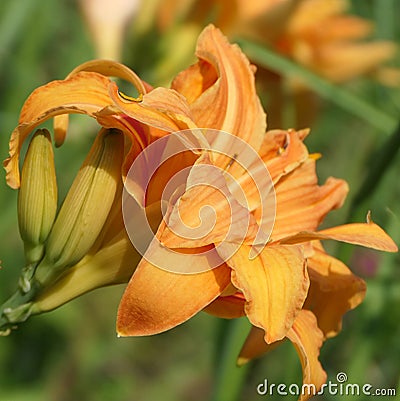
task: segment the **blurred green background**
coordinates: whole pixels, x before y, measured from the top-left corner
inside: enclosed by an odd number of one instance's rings
[[[0,339],[0,401],[200,401],[211,399],[225,350],[231,324],[202,313],[176,329],[154,337],[118,339],[115,333],[116,310],[124,287],[114,287],[95,291],[53,312],[32,318],[9,336]],[[95,57],[89,33],[75,0],[3,0],[0,4],[0,159],[7,157],[9,135],[17,124],[19,111],[25,99],[34,88],[55,79],[61,79],[78,64]],[[350,185],[351,191],[344,208],[331,214],[325,223],[335,225],[353,221],[364,221],[367,211],[371,210],[374,221],[383,226],[396,242],[400,244],[400,156],[394,152],[400,145],[400,139],[391,136],[387,129],[379,130],[333,102],[326,101],[306,143],[311,152],[322,152],[323,158],[317,163],[321,182],[330,175],[346,179]],[[385,254],[358,248],[329,244],[330,249],[368,283],[366,302],[346,316],[342,333],[337,337],[326,342],[321,353],[321,361],[332,381],[338,372],[346,372],[351,383],[370,383],[376,388],[396,388],[400,400],[400,266],[398,254]],[[0,297],[2,302],[14,291],[23,260],[23,247],[18,234],[16,208],[17,193],[5,185],[4,170],[0,173],[0,257],[2,264],[0,275]],[[270,383],[301,383],[301,367],[294,349],[288,343],[251,364],[246,371],[245,383],[237,401],[255,401],[268,398],[256,394],[256,386],[267,378]],[[75,117],[72,122],[70,135],[62,148],[55,150],[61,199],[72,180],[96,132],[92,123],[81,117]],[[122,60],[151,82],[153,68],[157,70],[164,38],[153,32],[140,39],[133,24],[127,33]],[[396,0],[360,0],[351,2],[353,12],[376,22],[374,37],[393,40],[400,44],[400,2]],[[347,90],[397,121],[400,117],[400,89],[386,88],[364,77],[343,87]],[[352,201],[377,160],[387,161],[378,165],[383,176],[373,178],[368,188],[374,191],[350,211]],[[338,397],[325,395],[320,400],[334,400]],[[274,396],[269,399],[295,399],[291,397]],[[400,67],[398,56],[391,65]],[[220,398],[212,401],[235,401]],[[150,41],[154,46],[142,46]]]

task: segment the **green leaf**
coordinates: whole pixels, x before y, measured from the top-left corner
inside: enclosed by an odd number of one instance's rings
[[[374,193],[378,187],[387,170],[390,168],[400,149],[400,123],[397,128],[389,138],[385,142],[380,149],[377,150],[371,157],[367,174],[360,188],[354,197],[350,208],[349,215],[351,216],[360,204]]]
[[[222,326],[218,344],[216,374],[216,379],[211,400],[214,401],[238,401],[242,393],[243,386],[247,377],[250,364],[239,367],[237,365],[237,358],[241,348],[249,332],[251,326],[246,317],[229,321],[221,321]]]

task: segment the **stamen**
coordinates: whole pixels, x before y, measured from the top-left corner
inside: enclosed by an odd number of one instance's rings
[[[282,147],[281,145],[278,149],[277,154],[279,156],[283,154],[288,147],[289,146],[290,138],[288,134],[286,134],[286,137],[285,142]],[[290,130],[289,131],[290,133]]]
[[[315,160],[315,161],[320,159],[322,156],[322,154],[320,153],[311,153],[310,155],[309,153],[309,158]]]
[[[141,92],[138,97],[132,97],[125,94],[119,90],[118,89],[118,94],[122,99],[127,101],[136,102],[138,103],[143,101],[143,95]]]
[[[238,156],[238,153],[235,153],[232,157],[230,161],[227,164],[224,169],[224,171],[227,171],[233,164],[236,160]]]

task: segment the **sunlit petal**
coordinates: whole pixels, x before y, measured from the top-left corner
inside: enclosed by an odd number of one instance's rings
[[[265,339],[268,344],[283,338],[292,325],[304,302],[308,291],[309,281],[302,249],[298,246],[291,247],[281,246],[268,246],[253,260],[249,260],[250,247],[243,245],[227,262],[232,269],[232,282],[238,289],[242,291],[246,300],[245,311],[252,324],[265,330]]]
[[[248,60],[236,45],[231,45],[218,29],[210,25],[203,30],[198,40],[196,54],[200,60],[198,64],[180,73],[173,82],[172,87],[182,94],[188,99],[194,119],[199,127],[219,129],[238,136],[258,151],[266,128],[265,115],[255,91],[254,72]],[[221,157],[220,164],[217,160],[216,165],[221,166],[226,159]]]
[[[182,274],[165,271],[142,259],[137,269],[131,279],[125,291],[119,306],[117,325],[117,331],[120,336],[147,335],[155,334],[165,331],[182,323],[201,310],[221,294],[230,281],[230,269],[225,265],[197,274]],[[174,256],[170,254],[170,265],[174,266]],[[189,255],[185,255],[189,264],[193,262]]]
[[[177,92],[173,90],[164,88],[157,88],[146,94],[142,98],[135,100],[130,99],[120,93],[116,84],[111,82],[109,92],[111,97],[115,105],[125,114],[145,124],[170,132],[186,129],[196,128],[196,124],[193,122],[191,112],[185,98]]]
[[[345,242],[352,244],[364,246],[382,251],[393,252],[397,252],[398,248],[394,242],[379,226],[372,222],[367,223],[356,223],[343,225],[334,227],[316,232],[310,232],[306,231],[281,239],[279,242],[283,244],[296,244],[316,240],[325,240],[330,239]]]

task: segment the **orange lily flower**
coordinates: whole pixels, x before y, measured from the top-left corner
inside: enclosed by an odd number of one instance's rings
[[[303,381],[320,387],[327,377],[318,360],[322,340],[339,332],[342,315],[362,301],[365,290],[364,282],[352,274],[347,267],[324,251],[320,241],[337,240],[395,253],[397,247],[386,233],[369,219],[366,224],[350,224],[316,231],[328,212],[342,205],[348,189],[344,180],[330,178],[322,185],[318,185],[315,167],[317,156],[309,154],[303,142],[309,130],[275,130],[266,132],[266,117],[256,93],[254,81],[254,68],[236,45],[231,45],[217,28],[208,25],[199,37],[196,54],[199,61],[178,75],[169,89],[161,88],[152,89],[123,66],[108,62],[89,63],[72,72],[65,80],[53,82],[36,90],[24,105],[19,125],[13,133],[10,143],[10,158],[5,162],[8,184],[16,188],[19,184],[18,157],[23,141],[33,129],[47,119],[57,116],[55,138],[60,145],[66,133],[65,113],[83,113],[95,118],[104,128],[116,128],[124,133],[128,140],[121,174],[140,211],[149,218],[154,237],[137,266],[138,252],[130,253],[131,261],[119,256],[132,248],[122,227],[121,205],[116,206],[116,225],[125,239],[118,251],[114,250],[118,272],[114,272],[109,254],[107,261],[109,271],[102,266],[102,279],[90,284],[91,254],[63,272],[63,276],[43,290],[36,303],[38,312],[56,307],[61,301],[51,303],[54,286],[63,302],[100,285],[114,284],[129,279],[124,266],[129,264],[131,276],[119,306],[116,329],[121,336],[157,334],[176,326],[202,310],[226,318],[246,316],[254,327],[240,355],[241,363],[256,356],[286,337],[295,345],[303,366]],[[180,152],[163,163],[154,172],[144,192],[139,192],[128,170],[159,138],[173,138],[169,133],[189,129],[201,144]],[[271,235],[259,236],[268,221],[263,203],[264,193],[270,189],[261,184],[261,192],[257,190],[260,171],[266,171],[275,187],[276,216]],[[215,220],[213,228],[205,235],[187,238],[180,234],[183,226],[192,230],[199,226],[199,217],[204,207],[213,207]],[[160,206],[164,201],[164,189],[183,168],[187,171],[182,192],[173,191],[167,202],[167,211],[162,219]],[[115,83],[108,78],[111,73],[133,81],[141,95],[136,99],[120,94]],[[106,233],[94,244],[98,262],[115,238]],[[80,289],[63,298],[62,293],[77,283]],[[207,130],[227,131],[229,135],[207,135]],[[242,153],[234,151],[237,141],[247,146]],[[105,224],[115,234],[114,221],[111,217]],[[170,269],[161,269],[153,260],[162,260]],[[201,255],[208,251],[214,252],[214,260]],[[139,172],[139,180],[149,174],[145,168]],[[233,226],[228,242],[223,234]],[[116,203],[123,198],[122,190],[116,196]],[[137,221],[133,231],[141,231]],[[258,159],[247,153],[249,147]],[[116,278],[122,269],[124,274]]]
[[[320,387],[327,378],[318,361],[319,348],[325,336],[333,335],[339,330],[341,317],[347,310],[356,306],[364,297],[365,287],[363,281],[352,275],[346,267],[324,252],[318,240],[334,239],[387,251],[397,251],[397,246],[375,223],[345,225],[320,231],[315,231],[327,213],[343,203],[348,187],[344,181],[331,178],[322,186],[318,186],[315,171],[315,157],[309,155],[302,142],[308,131],[271,131],[264,134],[264,116],[254,91],[253,70],[237,48],[229,45],[215,29],[207,28],[199,38],[197,50],[199,62],[179,75],[172,84],[188,101],[195,122],[200,126],[225,129],[249,143],[256,149],[268,168],[275,186],[277,207],[275,224],[269,244],[253,260],[249,259],[249,245],[244,242],[232,256],[224,258],[226,249],[218,248],[224,262],[214,269],[191,275],[162,270],[150,262],[158,252],[172,267],[182,262],[179,252],[167,255],[161,245],[186,253],[186,263],[192,268],[201,270],[202,266],[193,265],[208,263],[205,259],[198,260],[190,255],[201,247],[219,246],[220,238],[218,223],[231,220],[225,204],[218,198],[216,189],[207,187],[189,188],[174,205],[173,209],[190,228],[199,225],[197,213],[204,205],[211,205],[216,212],[218,219],[215,231],[200,240],[184,240],[167,227],[172,221],[163,222],[156,231],[157,244],[150,249],[151,257],[142,259],[129,283],[119,306],[117,328],[119,335],[146,335],[160,333],[185,321],[202,309],[225,318],[232,318],[246,315],[257,331],[262,333],[264,347],[287,337],[295,344],[302,362],[305,382]],[[248,175],[238,168],[233,174],[245,192],[251,198],[252,185]],[[260,207],[249,198],[250,214],[260,223]],[[219,164],[218,158],[213,162],[201,157],[194,162],[193,172],[198,164],[209,163],[224,168],[226,160]],[[333,300],[339,289],[347,299],[339,302]],[[241,356],[242,361],[257,354],[248,355],[246,345]],[[236,89],[230,88],[230,82],[242,82]],[[208,107],[215,104],[219,113],[213,113]],[[124,111],[129,114],[127,106]]]

